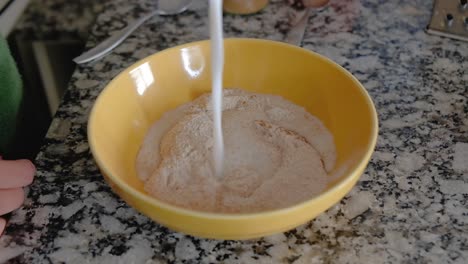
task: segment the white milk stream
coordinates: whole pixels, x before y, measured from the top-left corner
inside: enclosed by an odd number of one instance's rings
[[[224,54],[223,40],[222,9],[222,0],[210,0],[209,8],[210,30],[211,49],[212,81],[212,94],[213,116],[213,151],[214,169],[216,176],[221,177],[223,173],[224,151],[224,145],[222,127],[222,101]]]

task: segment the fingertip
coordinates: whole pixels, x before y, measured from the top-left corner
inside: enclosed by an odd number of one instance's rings
[[[0,217],[0,236],[1,236],[6,226],[6,221],[5,219]]]
[[[13,199],[14,197],[13,203],[15,204],[15,208],[17,209],[21,207],[23,204],[25,200],[25,192],[23,188],[16,188],[18,189],[14,189],[14,194]]]
[[[25,194],[23,188],[18,188],[14,189],[0,190],[0,215],[6,214],[11,212],[21,207],[24,202],[25,198]]]
[[[0,182],[0,188],[6,189],[10,188],[14,188],[23,187],[31,184],[34,178],[35,172],[36,174],[36,169],[32,162],[23,158],[22,160],[0,160],[0,179],[2,179]]]
[[[24,163],[25,171],[26,169],[25,176],[25,185],[29,185],[33,182],[35,173],[36,173],[36,168],[34,164],[29,160],[27,160],[25,159],[20,161]]]

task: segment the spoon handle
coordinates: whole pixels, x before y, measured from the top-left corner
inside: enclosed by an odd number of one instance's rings
[[[299,46],[301,46],[302,42],[308,22],[308,19],[311,12],[311,8],[306,8],[305,10],[301,11],[295,11],[293,12],[298,12],[299,19],[293,23],[292,27],[285,37],[285,42],[291,44]]]
[[[158,11],[153,11],[129,24],[124,28],[111,36],[93,48],[85,52],[79,56],[73,59],[74,62],[78,64],[82,64],[102,57],[107,54],[120,44],[134,31],[141,25],[146,21],[158,13]]]

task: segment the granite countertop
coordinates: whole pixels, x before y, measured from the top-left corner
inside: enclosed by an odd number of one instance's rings
[[[77,39],[85,41],[88,37],[89,30],[99,13],[103,11],[104,4],[110,0],[102,0],[98,1],[90,0],[75,0],[71,1],[61,0],[30,0],[29,4],[15,26],[14,32],[30,39],[61,39],[68,38]]]
[[[329,57],[352,72],[367,88],[375,103],[380,118],[380,131],[376,150],[367,169],[354,189],[338,204],[308,223],[292,231],[256,240],[244,241],[223,241],[199,239],[170,231],[138,213],[113,194],[96,167],[86,141],[86,121],[96,96],[113,77],[137,60],[167,47],[208,37],[206,1],[199,0],[187,13],[172,17],[156,17],[144,25],[111,54],[96,62],[78,67],[46,138],[43,148],[36,160],[38,171],[36,180],[30,188],[25,206],[14,213],[5,236],[0,239],[0,256],[13,258],[10,263],[293,263],[463,263],[468,259],[468,43],[428,35],[423,31],[431,16],[431,1],[421,0],[408,1],[334,0],[330,6],[311,16],[305,37],[304,46]],[[226,15],[225,28],[227,36],[268,38],[280,41],[284,36],[284,9],[280,0],[275,0],[261,13],[245,17]],[[137,17],[154,7],[151,1],[138,1],[138,7],[125,0],[107,2],[92,29],[88,44],[89,48],[123,25],[128,17]]]

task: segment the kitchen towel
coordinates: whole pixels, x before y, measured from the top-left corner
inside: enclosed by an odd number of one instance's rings
[[[15,62],[12,57],[6,40],[0,34],[0,154],[5,152],[9,142],[12,138],[15,131],[17,117],[22,97],[22,81]]]

